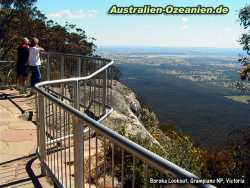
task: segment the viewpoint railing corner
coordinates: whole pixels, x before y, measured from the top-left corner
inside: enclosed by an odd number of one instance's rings
[[[37,143],[38,147],[37,152],[41,162],[42,174],[51,176],[55,184],[60,187],[84,187],[86,184],[103,187],[110,182],[113,188],[117,186],[124,187],[128,186],[131,187],[142,186],[147,187],[149,183],[148,178],[152,175],[161,175],[164,177],[198,178],[195,175],[149,151],[101,124],[112,112],[112,70],[113,61],[95,57],[88,57],[72,54],[50,53],[42,53],[41,57],[44,66],[42,70],[45,80],[35,86],[37,92],[36,96],[37,124]],[[210,185],[204,185],[200,184],[193,186],[206,187],[213,187]],[[137,170],[143,167],[144,174]]]

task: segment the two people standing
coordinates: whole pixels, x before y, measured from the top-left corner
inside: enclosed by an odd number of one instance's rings
[[[26,38],[24,38],[22,44],[18,47],[17,68],[17,84],[20,85],[16,88],[19,89],[21,94],[25,93],[27,82],[26,84],[28,77],[30,71],[31,73],[31,87],[34,87],[36,83],[40,82],[41,80],[41,75],[40,68],[41,62],[39,52],[44,50],[43,48],[39,47],[39,41],[38,39],[34,37],[31,41],[30,46],[29,44],[29,40]],[[30,93],[33,94],[33,92]]]

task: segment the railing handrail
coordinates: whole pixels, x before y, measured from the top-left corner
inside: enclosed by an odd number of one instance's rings
[[[14,63],[15,61],[4,60],[0,60],[0,63]]]
[[[92,78],[109,67],[115,62],[111,60],[110,59],[110,63],[109,63],[96,71],[91,74],[87,76],[82,77],[78,77],[63,79],[56,80],[44,81],[37,84],[36,83],[36,88],[38,88],[42,86],[45,86],[51,84],[56,84],[69,82],[80,81],[87,80]]]
[[[71,114],[78,118],[87,122],[89,126],[93,129],[98,133],[103,135],[112,141],[120,147],[132,153],[132,155],[136,156],[140,159],[150,164],[155,168],[166,174],[171,173],[178,177],[183,178],[192,179],[190,178],[196,179],[200,179],[190,172],[180,167],[158,155],[150,151],[136,143],[121,135],[111,129],[104,126],[99,122],[95,120],[90,117],[85,113],[81,112],[72,106],[63,102],[59,99],[41,88],[42,86],[46,86],[52,84],[58,84],[68,82],[78,82],[78,81],[91,79],[99,73],[105,70],[111,66],[114,62],[108,59],[98,58],[100,60],[108,61],[109,63],[104,66],[88,76],[82,77],[77,77],[65,79],[46,81],[41,82],[35,85],[35,88],[39,94],[41,94],[62,108],[67,110]],[[215,186],[208,184],[197,184],[193,186],[211,188]],[[72,55],[79,57],[84,57],[81,55],[77,56],[76,53]],[[66,54],[60,53],[56,54],[61,54],[65,55]],[[93,59],[97,59],[94,56]],[[92,57],[86,57],[91,58]]]

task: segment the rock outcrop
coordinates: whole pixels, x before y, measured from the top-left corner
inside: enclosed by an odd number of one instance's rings
[[[139,135],[143,138],[150,138],[150,141],[151,139],[153,143],[155,143],[159,144],[157,140],[147,131],[140,120],[141,110],[141,106],[134,92],[130,89],[124,85],[117,81],[113,81],[112,106],[114,110],[110,116],[102,123],[105,125],[113,129],[119,129],[119,127],[123,126],[126,128],[126,132],[131,134],[134,135]]]

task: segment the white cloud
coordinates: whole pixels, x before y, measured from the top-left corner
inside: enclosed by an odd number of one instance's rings
[[[188,22],[188,18],[186,17],[182,17],[181,20],[181,25],[180,29],[183,30],[187,30],[189,27],[188,23],[186,22]]]
[[[81,10],[74,10],[66,9],[64,10],[59,11],[55,12],[52,12],[48,14],[48,17],[54,19],[61,19],[65,18],[70,19],[83,19],[94,18],[98,15],[98,11],[96,10],[91,10],[87,11]]]
[[[182,23],[186,23],[188,20],[188,18],[186,17],[182,17],[181,19]]]

